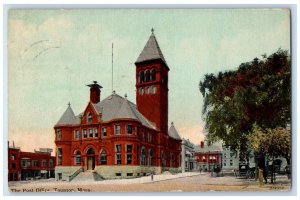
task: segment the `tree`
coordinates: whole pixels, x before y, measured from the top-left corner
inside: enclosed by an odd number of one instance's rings
[[[290,164],[291,152],[291,139],[290,128],[283,128],[279,127],[274,129],[269,129],[269,128],[264,130],[259,127],[256,125],[254,125],[252,133],[248,137],[249,142],[249,146],[256,152],[258,152],[262,149],[264,149],[264,152],[268,154],[271,157],[276,157],[274,158],[281,156],[285,158],[286,158],[288,166]]]
[[[208,143],[212,143],[221,140],[223,141],[225,146],[235,150],[239,150],[242,157],[246,155],[248,150],[248,136],[251,132],[254,124],[264,129],[268,128],[273,129],[277,127],[286,127],[291,122],[291,86],[290,63],[288,52],[280,49],[268,57],[264,55],[261,60],[256,57],[252,62],[242,63],[237,70],[231,71],[220,72],[216,75],[212,74],[206,74],[203,81],[200,81],[199,88],[204,98],[204,104],[202,112],[205,123],[205,127],[207,131],[207,138]]]
[[[291,150],[291,138],[290,129],[289,127],[285,128],[277,127],[279,128],[271,129],[266,129],[264,130],[259,127],[256,125],[254,125],[252,133],[248,136],[249,141],[249,145],[256,155],[260,154],[265,155],[272,159],[271,177],[271,183],[274,183],[275,177],[275,167],[274,158],[281,156],[285,158],[287,162],[288,166],[290,166]]]

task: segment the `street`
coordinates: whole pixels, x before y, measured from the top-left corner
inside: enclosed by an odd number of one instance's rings
[[[220,191],[231,192],[263,192],[286,191],[290,191],[290,180],[288,180],[286,176],[277,176],[277,180],[276,184],[265,184],[260,187],[258,181],[239,178],[236,178],[232,176],[212,177],[210,173],[182,173],[175,175],[155,175],[153,182],[150,176],[132,179],[110,180],[91,182],[58,182],[53,180],[43,180],[27,182],[9,182],[9,187],[12,192],[216,192]]]

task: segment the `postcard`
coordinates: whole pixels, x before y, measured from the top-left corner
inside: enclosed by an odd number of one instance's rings
[[[282,8],[256,9],[239,8],[235,9],[200,9],[10,9],[8,13],[7,41],[8,45],[8,147],[8,169],[7,180],[10,193],[45,192],[225,192],[290,192],[293,177],[291,150],[291,10]]]

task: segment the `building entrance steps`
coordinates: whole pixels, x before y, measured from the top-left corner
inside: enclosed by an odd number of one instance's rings
[[[80,182],[84,181],[82,182],[88,181],[86,182],[92,181],[90,182],[95,181],[100,181],[104,179],[96,172],[92,170],[88,170],[88,171],[81,172],[70,182]]]

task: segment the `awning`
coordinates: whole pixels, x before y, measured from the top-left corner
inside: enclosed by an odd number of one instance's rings
[[[192,155],[192,153],[187,150],[185,153],[187,155]]]

